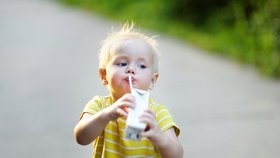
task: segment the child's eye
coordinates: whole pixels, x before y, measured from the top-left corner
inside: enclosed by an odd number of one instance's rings
[[[126,66],[128,64],[125,62],[121,62],[116,65],[122,66]]]
[[[143,64],[140,64],[138,67],[142,69],[145,69],[147,67]]]

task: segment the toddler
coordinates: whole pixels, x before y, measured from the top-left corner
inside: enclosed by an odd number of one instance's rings
[[[131,76],[131,82],[134,88],[147,91],[153,88],[159,76],[158,68],[160,55],[157,49],[155,39],[147,36],[134,29],[132,24],[125,24],[121,30],[117,32],[112,32],[103,42],[100,49],[99,58],[99,74],[102,84],[106,86],[109,92],[109,96],[96,96],[86,105],[74,130],[74,134],[77,142],[82,145],[86,145],[93,142],[93,157],[117,158],[128,157],[146,157],[179,158],[183,157],[183,149],[181,144],[178,139],[180,131],[166,107],[155,102],[150,97],[148,107],[139,118],[140,122],[145,123],[148,127],[140,134],[141,138],[140,141],[127,140],[125,136],[126,128],[126,120],[129,110],[135,108],[135,98],[130,92],[129,76]]]

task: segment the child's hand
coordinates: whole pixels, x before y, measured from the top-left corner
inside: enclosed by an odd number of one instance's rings
[[[147,124],[147,128],[141,135],[141,136],[146,137],[154,144],[152,145],[159,146],[163,144],[167,143],[167,139],[163,139],[166,138],[164,134],[159,127],[157,121],[156,122],[156,117],[154,113],[151,109],[147,109],[141,117],[140,115],[140,121],[145,123]]]
[[[105,109],[104,109],[106,114],[108,114],[109,118],[109,120],[115,120],[120,117],[127,117],[129,107],[130,108],[134,108],[135,104],[135,100],[134,96],[128,93],[119,98],[119,99],[113,104]]]

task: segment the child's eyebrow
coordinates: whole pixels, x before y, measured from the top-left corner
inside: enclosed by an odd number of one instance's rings
[[[147,57],[139,57],[138,61],[143,62],[151,62],[152,64],[152,59],[151,59]]]
[[[128,57],[125,55],[120,55],[116,57],[115,56],[114,60],[128,60]]]

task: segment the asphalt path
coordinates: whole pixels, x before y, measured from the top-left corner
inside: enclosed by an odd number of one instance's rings
[[[17,157],[28,158],[91,157],[91,146],[81,146],[76,144],[73,137],[73,129],[86,102],[96,94],[106,95],[107,91],[101,84],[97,75],[97,53],[100,42],[113,27],[120,27],[119,23],[106,20],[96,15],[65,7],[53,1],[35,0],[0,0],[0,139],[0,158],[13,158]],[[170,110],[181,129],[180,141],[182,142],[185,152],[185,157],[198,158],[206,157],[211,158],[279,158],[280,152],[280,82],[266,78],[256,73],[254,69],[248,66],[241,66],[227,59],[209,54],[176,39],[160,35],[159,44],[162,55],[159,80],[152,92],[154,100],[166,105]],[[146,32],[152,36],[157,33]]]

